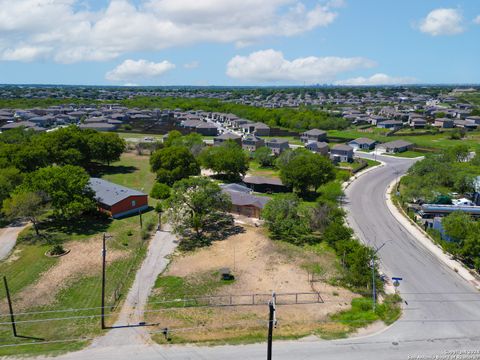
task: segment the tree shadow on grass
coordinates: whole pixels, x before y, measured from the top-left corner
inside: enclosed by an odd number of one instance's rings
[[[112,221],[113,220],[102,214],[96,214],[84,214],[72,219],[63,219],[50,216],[39,224],[40,237],[37,237],[33,231],[31,231],[23,237],[22,241],[31,243],[38,242],[43,242],[49,244],[60,243],[66,241],[71,240],[70,236],[93,236],[107,231]]]
[[[93,164],[90,169],[89,169],[92,176],[101,177],[105,175],[126,174],[134,173],[134,172],[139,170],[136,166],[114,165],[116,166],[111,165],[99,164]]]

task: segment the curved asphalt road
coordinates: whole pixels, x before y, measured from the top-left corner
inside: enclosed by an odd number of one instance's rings
[[[480,293],[453,271],[447,268],[411,236],[390,213],[385,202],[385,191],[390,182],[409,168],[414,160],[378,157],[387,164],[360,177],[346,190],[346,205],[349,221],[359,238],[367,244],[378,246],[389,240],[379,253],[381,264],[387,275],[404,277],[400,290],[405,301],[403,318],[382,332],[371,336],[333,341],[297,341],[273,342],[273,359],[291,359],[396,359],[431,358],[436,355],[442,356],[447,351],[455,351],[456,357],[439,357],[439,359],[480,359]],[[139,359],[143,360],[158,359],[264,359],[266,355],[266,344],[234,346],[204,347],[189,346],[127,345],[129,341],[125,337],[125,346],[90,349],[58,357],[64,359]],[[461,351],[471,351],[467,355]]]

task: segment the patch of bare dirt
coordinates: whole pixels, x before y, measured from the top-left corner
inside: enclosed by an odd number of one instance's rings
[[[55,300],[56,295],[63,289],[67,287],[72,280],[84,276],[93,275],[101,271],[101,241],[98,237],[87,241],[77,241],[66,244],[65,247],[71,251],[68,254],[60,257],[58,263],[42,274],[38,281],[22,290],[17,296],[16,305],[20,309],[25,309],[34,306],[42,306],[52,304]],[[108,261],[111,262],[128,255],[126,252],[118,250],[109,250],[108,255]]]
[[[287,336],[300,336],[315,330],[328,315],[349,308],[354,294],[343,288],[335,287],[323,282],[310,282],[308,273],[304,268],[305,261],[312,262],[318,261],[323,267],[336,266],[330,254],[325,258],[321,255],[307,253],[303,251],[296,253],[288,248],[282,248],[266,236],[263,228],[247,227],[245,233],[235,235],[223,241],[216,242],[210,247],[175,256],[168,269],[164,275],[177,276],[191,279],[200,274],[212,273],[222,268],[230,268],[236,280],[231,284],[223,286],[218,290],[217,295],[230,294],[236,295],[280,293],[310,293],[318,291],[325,302],[321,303],[290,305],[278,305],[277,310],[277,317],[279,321],[279,334]],[[150,316],[173,328],[197,326],[205,327],[205,332],[182,333],[181,338],[186,341],[209,341],[249,335],[257,331],[263,334],[268,314],[267,299],[266,295],[265,306],[245,306],[221,308],[188,308],[155,313]],[[288,301],[294,299],[294,294]],[[216,328],[220,323],[220,330]]]

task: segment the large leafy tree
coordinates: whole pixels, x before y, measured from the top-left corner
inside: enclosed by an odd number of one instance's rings
[[[194,241],[189,244],[189,247],[201,246],[209,243],[208,239],[204,236],[205,231],[212,228],[220,227],[222,218],[225,218],[227,212],[231,206],[230,198],[222,192],[220,187],[209,179],[204,177],[197,177],[195,178],[184,179],[175,183],[172,190],[172,194],[168,202],[170,207],[167,214],[173,226],[173,231],[187,239],[193,237]]]
[[[15,188],[20,185],[23,180],[23,175],[17,168],[13,167],[7,167],[3,168],[0,168],[0,202],[3,202],[7,198],[8,198]]]
[[[271,150],[264,146],[262,146],[255,151],[254,156],[255,161],[261,166],[264,167],[269,167],[273,166],[275,159],[275,158],[272,154]]]
[[[177,181],[187,177],[200,174],[200,167],[197,161],[190,151],[186,147],[180,146],[172,146],[163,148],[156,151],[151,155],[150,160],[151,170],[157,174],[157,181],[171,185]]]
[[[300,200],[296,194],[282,194],[270,200],[266,205],[262,212],[262,217],[273,239],[287,241],[298,245],[314,241],[314,238],[311,237],[310,219],[309,215],[301,205]]]
[[[88,142],[92,159],[105,163],[109,164],[114,161],[119,160],[122,153],[124,152],[126,145],[125,141],[118,136],[118,134],[112,133],[101,133],[99,132],[89,137]]]
[[[293,151],[288,161],[278,163],[280,170],[280,177],[285,185],[290,186],[301,193],[305,193],[311,190],[315,190],[320,186],[327,183],[335,178],[335,172],[334,167],[328,159],[322,156],[301,148],[300,148]]]
[[[248,156],[236,142],[232,141],[227,141],[227,142],[219,146],[210,147],[203,150],[199,157],[201,165],[205,168],[210,169],[216,173],[222,175],[226,178],[233,181],[239,180],[245,175],[248,170],[248,165],[249,161]]]
[[[89,176],[83,168],[71,165],[63,166],[51,166],[40,169],[28,175],[22,185],[22,190],[31,192],[44,193],[50,203],[56,214],[67,218],[71,218],[91,209],[95,208],[94,193],[88,186]]]
[[[36,235],[39,236],[38,221],[38,217],[45,211],[44,200],[38,193],[32,192],[19,192],[12,195],[12,197],[4,200],[3,203],[3,212],[8,218],[15,219],[25,219],[32,222]]]

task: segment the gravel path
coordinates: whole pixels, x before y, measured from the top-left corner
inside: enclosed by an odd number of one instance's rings
[[[143,316],[149,295],[159,274],[164,271],[169,262],[168,256],[173,253],[177,245],[177,238],[169,231],[158,231],[150,243],[147,255],[136,275],[135,280],[128,294],[117,321],[114,325],[120,328],[113,328],[104,336],[95,340],[90,347],[98,347],[124,345],[126,343],[144,344],[150,342],[150,338],[148,333],[144,327],[123,327],[130,325],[137,325],[143,320]]]

